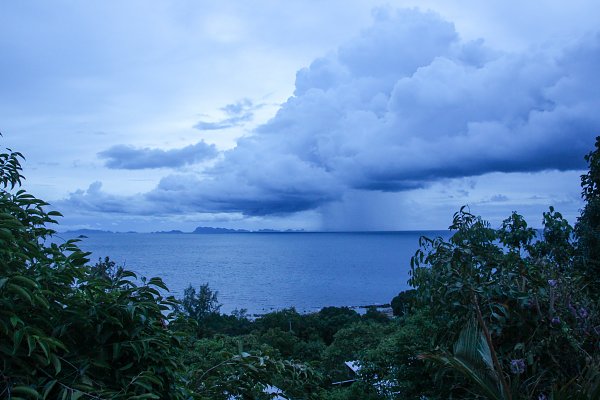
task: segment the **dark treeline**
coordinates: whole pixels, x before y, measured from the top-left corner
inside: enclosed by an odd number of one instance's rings
[[[48,241],[59,213],[46,211],[48,204],[22,190],[21,154],[10,151],[0,154],[0,398],[23,399],[268,399],[280,392],[293,399],[600,399],[600,137],[594,150],[586,158],[590,170],[582,176],[582,193],[585,204],[574,228],[553,207],[543,214],[542,238],[515,212],[496,229],[464,207],[453,216],[451,239],[422,238],[411,263],[411,289],[390,300],[395,314],[393,319],[372,308],[363,316],[347,308],[328,307],[315,314],[300,314],[290,308],[249,320],[243,311],[222,315],[217,295],[208,285],[187,288],[182,299],[164,297],[165,285],[159,278],[139,279],[107,258],[91,264],[74,239],[60,244]]]

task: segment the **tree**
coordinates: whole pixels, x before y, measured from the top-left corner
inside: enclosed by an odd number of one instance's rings
[[[188,396],[182,379],[183,369],[179,360],[180,338],[167,327],[175,300],[163,297],[158,289],[167,289],[160,279],[154,278],[138,283],[136,274],[114,266],[109,260],[95,268],[88,266],[87,255],[77,247],[77,239],[59,243],[50,240],[55,232],[51,227],[60,213],[46,210],[48,204],[19,188],[22,181],[21,154],[9,150],[0,155],[0,398],[50,398],[75,399],[82,396],[113,399],[138,398],[182,399]]]
[[[600,297],[600,136],[596,138],[595,150],[586,155],[585,159],[588,164],[588,173],[581,175],[582,197],[585,201],[585,205],[575,227],[575,231],[577,236],[577,266],[582,272],[589,287],[589,292],[597,298]]]
[[[455,232],[448,242],[442,239],[422,239],[423,249],[419,250],[412,261],[411,284],[416,288],[417,308],[430,308],[430,318],[439,328],[434,330],[441,333],[435,340],[438,350],[426,353],[426,359],[441,361],[455,372],[461,372],[470,382],[458,386],[490,395],[490,388],[495,387],[495,397],[511,399],[524,394],[529,398],[560,391],[562,386],[585,381],[584,370],[597,371],[600,359],[597,349],[600,342],[596,328],[600,324],[598,303],[591,300],[582,289],[578,270],[574,268],[572,228],[562,216],[552,208],[544,214],[544,228],[542,237],[534,241],[535,232],[529,228],[522,217],[515,213],[505,220],[499,229],[492,229],[489,224],[463,208],[455,216],[451,227]],[[484,360],[491,370],[478,373]],[[465,342],[476,343],[478,348],[464,347]],[[454,345],[455,351],[453,355],[447,351]],[[469,328],[472,320],[477,321],[476,326]],[[483,358],[476,355],[483,352],[488,355]],[[478,340],[466,340],[467,336]]]
[[[222,306],[218,301],[218,291],[214,291],[210,288],[208,283],[207,283],[200,286],[198,293],[197,293],[195,288],[190,284],[184,291],[184,296],[181,301],[181,305],[184,313],[189,317],[199,322],[201,321],[211,314],[217,314]]]
[[[414,305],[415,301],[415,289],[410,289],[401,292],[396,296],[392,300],[390,304],[393,311],[393,316],[403,316],[408,313]]]
[[[186,353],[186,361],[190,366],[191,373],[190,384],[203,399],[221,399],[225,400],[233,398],[266,400],[273,397],[263,390],[273,384],[289,395],[295,395],[294,398],[314,398],[306,395],[318,384],[318,376],[309,368],[302,364],[274,357],[271,349],[262,349],[271,351],[247,350],[246,347],[252,345],[253,338],[236,338],[225,336],[220,336],[210,339],[201,339],[195,342]]]

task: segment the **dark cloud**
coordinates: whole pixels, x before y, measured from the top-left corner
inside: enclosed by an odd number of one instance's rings
[[[261,105],[255,105],[250,99],[243,99],[235,103],[229,104],[220,109],[225,113],[227,117],[219,121],[215,122],[200,121],[193,127],[200,130],[219,130],[243,125],[243,124],[252,120],[254,115],[254,111],[263,106]]]
[[[313,209],[323,204],[337,199],[333,193],[339,193],[340,189],[333,189],[338,184],[327,177],[319,177],[317,171],[303,171],[295,170],[298,174],[295,179],[287,179],[285,172],[295,172],[288,170],[281,174],[279,182],[271,182],[272,186],[265,186],[265,180],[249,171],[244,177],[239,176],[233,182],[227,175],[222,179],[199,180],[195,175],[171,175],[163,178],[155,189],[147,193],[127,197],[110,194],[102,190],[102,182],[95,182],[85,190],[79,190],[70,194],[68,198],[53,204],[59,207],[95,212],[155,216],[201,213],[242,213],[249,216],[282,215]],[[287,166],[280,162],[278,167],[285,170]]]
[[[344,190],[406,191],[425,186],[440,179],[480,175],[492,172],[533,172],[551,169],[567,170],[584,168],[583,155],[592,147],[595,135],[600,131],[600,115],[596,111],[600,105],[599,78],[594,71],[600,67],[599,36],[589,36],[570,49],[534,49],[522,54],[506,54],[488,48],[482,40],[467,42],[461,41],[452,24],[432,13],[404,10],[393,13],[383,11],[377,14],[375,24],[356,40],[325,57],[318,59],[297,74],[295,95],[286,102],[272,120],[257,129],[252,139],[241,141],[214,172],[221,177],[228,174],[234,183],[236,171],[248,169],[265,172],[261,188],[276,180],[280,171],[269,169],[262,159],[287,157],[295,163],[320,172],[314,179],[325,177],[338,184],[330,187],[328,198],[338,198]]]
[[[412,190],[442,179],[475,176],[496,172],[532,172],[548,170],[569,170],[585,168],[583,155],[592,148],[595,135],[600,134],[600,35],[589,35],[568,49],[533,48],[523,53],[504,53],[488,48],[482,40],[467,42],[460,39],[452,24],[433,13],[422,13],[416,10],[376,13],[375,23],[355,40],[297,72],[295,93],[281,107],[274,118],[237,142],[237,147],[225,153],[223,159],[202,178],[174,176],[165,178],[156,189],[144,196],[144,201],[178,213],[186,210],[239,212],[249,215],[281,214],[311,209],[339,199],[349,190],[383,191],[388,192]],[[222,129],[248,118],[252,104],[247,101],[224,107],[228,118],[211,127]],[[201,123],[197,127],[203,130],[212,126]]]
[[[217,155],[218,151],[213,144],[209,145],[202,141],[179,149],[166,150],[146,148],[137,148],[125,145],[117,145],[98,153],[99,158],[106,159],[105,165],[109,168],[116,169],[137,169],[160,168],[167,167],[174,168],[196,163],[213,158]]]
[[[146,200],[155,204],[163,204],[167,207],[179,207],[179,211],[196,212],[240,212],[247,215],[287,214],[315,208],[324,203],[336,200],[342,189],[334,178],[321,170],[306,163],[300,163],[292,156],[272,156],[264,157],[259,153],[254,153],[255,160],[261,159],[262,168],[252,168],[236,170],[213,170],[209,179],[200,179],[192,175],[173,175],[163,178],[157,187],[145,195]]]

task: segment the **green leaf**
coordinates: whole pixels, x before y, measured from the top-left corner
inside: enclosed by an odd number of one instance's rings
[[[51,337],[47,337],[46,340],[49,343],[65,351],[68,351],[67,347],[60,341],[56,339]]]
[[[34,302],[44,308],[49,308],[50,306],[50,305],[47,299],[42,295],[37,294],[33,294],[33,298]]]
[[[23,322],[18,316],[14,315],[10,317],[10,321],[13,327],[16,327],[18,323],[24,324],[23,323]]]
[[[119,358],[121,348],[121,344],[119,343],[114,343],[113,346],[113,360],[115,360]]]
[[[134,384],[139,386],[147,390],[147,391],[151,391],[152,390],[152,386],[149,384],[141,380],[137,380],[133,382]]]
[[[50,360],[55,370],[55,374],[59,374],[61,370],[61,362],[57,355],[53,354],[50,354]]]
[[[49,357],[49,350],[47,344],[39,338],[36,338],[37,343],[44,353],[47,360]]]
[[[84,393],[78,390],[75,390],[72,395],[71,398],[71,400],[76,400],[80,398],[80,397],[84,395]]]
[[[149,285],[153,285],[165,290],[166,291],[168,291],[168,288],[164,282],[160,278],[156,277],[152,278],[151,278],[148,283]]]
[[[147,394],[137,395],[138,396],[129,397],[129,400],[136,400],[155,399],[160,399],[160,396],[154,394],[148,393]]]
[[[35,288],[39,287],[38,283],[31,279],[21,275],[17,275],[19,276],[13,276],[11,280],[33,288]]]
[[[33,302],[30,294],[23,288],[19,286],[10,283],[6,286],[8,287],[10,291],[15,292],[21,295],[21,296],[29,301],[29,303],[33,304]]]
[[[124,371],[132,367],[135,364],[132,362],[129,363],[118,369],[121,371]]]
[[[13,350],[13,354],[16,354],[22,340],[24,334],[24,330],[22,329],[18,330],[13,333],[13,343],[14,345]]]
[[[137,279],[137,275],[134,272],[130,271],[123,271],[122,275],[120,276],[123,278],[131,277],[135,279]]]
[[[29,336],[29,334],[26,339],[27,341],[29,351],[28,355],[31,355],[34,350],[35,350],[36,346],[35,338],[33,336]]]
[[[32,396],[36,398],[40,398],[40,394],[34,389],[28,386],[16,386],[12,388],[12,392],[14,393],[27,395]]]
[[[43,399],[49,398],[48,397],[49,395],[52,390],[57,382],[57,380],[51,380],[51,381],[47,383],[44,387]]]

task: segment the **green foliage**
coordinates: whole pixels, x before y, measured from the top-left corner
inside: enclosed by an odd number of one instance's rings
[[[233,336],[242,335],[250,333],[252,324],[245,315],[244,313],[233,313],[229,315],[216,313],[210,313],[196,326],[196,332],[199,337],[210,337],[216,334],[224,334]]]
[[[358,381],[347,387],[341,387],[334,390],[324,390],[319,395],[319,400],[381,400],[382,398],[371,384],[362,381]]]
[[[282,331],[289,331],[294,332],[298,335],[306,330],[304,320],[301,315],[294,308],[290,308],[272,312],[261,316],[255,321],[256,328],[263,331],[270,329],[278,329]]]
[[[386,328],[379,341],[371,345],[365,345],[362,353],[357,355],[357,358],[362,359],[364,364],[363,373],[369,381],[384,380],[393,383],[393,392],[400,392],[405,399],[419,399],[424,396],[432,400],[437,394],[447,394],[439,389],[444,387],[434,380],[435,372],[426,362],[416,356],[420,354],[426,352],[435,347],[435,340],[439,328],[429,317],[428,309],[420,309],[392,322],[391,326]]]
[[[361,320],[360,314],[347,307],[325,307],[317,313],[305,314],[300,314],[294,308],[272,312],[264,315],[257,319],[255,325],[256,329],[263,331],[273,328],[279,329],[284,332],[289,331],[304,341],[317,340],[321,340],[327,345],[331,344],[336,333],[344,327]]]
[[[186,363],[192,371],[190,385],[201,398],[220,399],[226,400],[233,396],[238,396],[242,398],[265,399],[270,398],[263,390],[268,386],[273,385],[278,387],[290,395],[296,394],[304,396],[316,388],[318,377],[311,369],[302,364],[286,360],[281,360],[274,356],[268,347],[263,346],[260,350],[245,350],[244,346],[257,347],[256,341],[252,338],[235,338],[224,336],[219,336],[212,339],[202,339],[196,342],[186,356]]]
[[[60,213],[44,211],[48,204],[19,189],[22,179],[19,153],[9,152],[0,155],[0,310],[0,398],[22,398],[75,399],[84,396],[102,398],[186,398],[181,379],[181,365],[178,352],[180,339],[167,326],[175,299],[163,297],[159,290],[167,290],[160,279],[154,278],[139,284],[134,273],[117,268],[108,259],[93,267],[87,265],[87,255],[77,247],[77,240],[56,243],[50,240],[55,232],[50,227]]]
[[[489,398],[510,398],[512,393],[533,395],[550,393],[565,385],[580,381],[589,365],[596,365],[599,360],[598,350],[600,318],[598,304],[587,296],[574,263],[573,229],[561,215],[552,208],[544,216],[543,236],[535,240],[536,234],[518,214],[514,213],[496,230],[490,228],[489,224],[463,208],[455,215],[451,229],[456,231],[449,241],[422,238],[422,247],[412,260],[411,283],[416,289],[417,308],[428,307],[431,320],[438,325],[436,343],[442,349],[437,353],[427,355],[428,359],[440,361],[469,378],[474,390],[488,388],[490,382],[501,388],[501,394],[492,395],[489,389],[485,390]],[[494,363],[487,372],[495,374],[496,380],[487,376],[476,362],[477,357],[463,358],[468,353],[463,345],[452,355],[445,350],[455,343],[466,342],[465,336],[457,335],[475,317],[478,321],[478,328],[489,335],[488,348]],[[467,341],[472,355],[484,354],[480,342]],[[516,362],[524,367],[516,373],[510,371]]]
[[[458,372],[474,384],[474,387],[487,398],[495,400],[502,400],[511,399],[513,395],[505,391],[502,382],[502,372],[497,370],[492,355],[492,350],[488,344],[483,332],[479,329],[475,321],[470,321],[461,332],[459,338],[454,344],[453,353],[444,352],[441,354],[431,354],[425,353],[420,355],[420,357],[434,362],[455,372]]]
[[[543,212],[543,240],[537,241],[533,245],[528,247],[531,256],[540,260],[547,260],[550,264],[554,266],[554,273],[556,277],[571,268],[575,252],[574,231],[566,219],[564,219],[560,213],[555,211],[553,207],[549,207],[549,212]]]
[[[14,152],[10,149],[6,149],[7,151],[0,154],[0,186],[5,189],[13,189],[17,186],[20,186],[24,177],[21,173],[22,169],[20,164],[20,160],[25,160],[22,154],[18,152]]]
[[[353,310],[347,307],[325,307],[312,317],[313,322],[312,324],[320,337],[327,346],[332,343],[337,332],[344,327],[360,321],[360,316]]]
[[[401,292],[396,296],[392,299],[390,304],[392,308],[394,316],[403,316],[408,314],[413,308],[415,304],[415,293],[416,293],[414,289],[410,289]]]
[[[184,296],[181,302],[182,311],[190,318],[199,322],[211,314],[217,314],[219,311],[221,306],[218,301],[218,292],[211,289],[207,283],[201,285],[198,293],[196,290],[191,284],[184,290]]]
[[[363,316],[362,315],[362,320],[367,321],[372,321],[384,324],[389,323],[390,319],[387,314],[379,310],[376,307],[372,306],[367,308],[367,310]]]
[[[246,310],[235,310],[231,315],[226,315],[219,312],[221,305],[218,300],[218,292],[210,288],[207,283],[200,286],[198,291],[190,285],[184,290],[184,295],[176,309],[181,312],[187,321],[178,327],[186,331],[190,334],[194,334],[200,338],[207,338],[217,334],[238,335],[249,334],[252,325],[246,314]]]
[[[588,163],[589,169],[587,173],[581,176],[582,196],[585,202],[585,206],[578,219],[575,229],[578,238],[577,249],[578,256],[577,265],[584,277],[586,282],[589,286],[589,290],[591,295],[598,299],[600,291],[600,137],[596,137],[595,150],[586,155],[585,159]]]
[[[323,364],[334,382],[349,379],[347,367],[344,365],[344,361],[361,360],[368,349],[376,348],[391,330],[387,329],[385,325],[374,322],[361,321],[350,325],[338,331],[333,342],[325,351],[323,355],[324,359]]]

